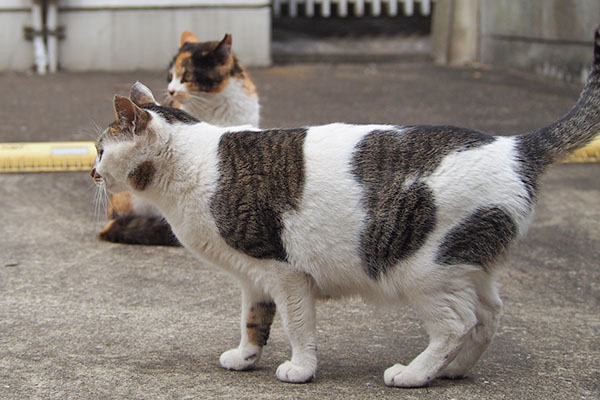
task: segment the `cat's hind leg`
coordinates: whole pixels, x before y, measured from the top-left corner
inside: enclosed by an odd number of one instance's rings
[[[220,362],[223,368],[234,370],[245,370],[253,368],[261,358],[263,348],[267,343],[272,322],[276,311],[276,307],[274,301],[249,282],[242,282],[241,339],[238,347],[224,352],[220,357]]]
[[[430,338],[430,342],[426,349],[421,353],[408,365],[397,364],[387,369],[384,374],[384,381],[387,386],[408,387],[421,387],[440,376],[441,371],[449,365],[459,353],[477,322],[476,312],[477,300],[477,294],[473,284],[460,278],[440,275],[431,280],[428,290],[416,291],[409,296],[409,301],[413,309],[421,316],[426,330]]]
[[[477,362],[492,341],[498,326],[502,307],[502,303],[493,277],[488,277],[477,287],[479,304],[476,310],[477,324],[466,337],[466,340],[461,349],[453,361],[440,372],[441,377],[454,379],[464,377],[468,372]]]
[[[279,277],[278,287],[275,291],[274,295],[284,328],[292,348],[292,356],[290,360],[283,363],[278,367],[276,374],[279,380],[291,383],[304,383],[313,379],[317,369],[316,344],[316,310],[315,304],[316,294],[313,278],[303,273],[289,271]]]

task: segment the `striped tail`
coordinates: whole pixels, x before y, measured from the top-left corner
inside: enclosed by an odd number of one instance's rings
[[[520,136],[518,140],[526,158],[544,168],[548,165],[560,161],[576,150],[586,145],[600,133],[600,26],[595,33],[593,57],[593,62],[591,72],[576,104],[563,118],[545,127]]]
[[[520,173],[529,193],[531,199],[535,199],[538,191],[538,179],[548,166],[565,158],[573,152],[589,143],[600,133],[600,26],[595,33],[594,43],[593,62],[590,74],[577,102],[565,116],[550,125],[516,137],[516,141],[520,164]]]

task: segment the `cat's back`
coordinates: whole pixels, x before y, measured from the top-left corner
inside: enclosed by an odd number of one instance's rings
[[[516,212],[526,207],[528,198],[519,169],[519,156],[513,138],[491,136],[477,131],[447,126],[356,125],[336,123],[327,125],[294,129],[275,129],[263,131],[240,129],[223,133],[215,150],[218,163],[218,182],[213,204],[215,212],[234,212],[235,198],[244,196],[247,200],[252,192],[256,197],[249,204],[275,210],[280,213],[303,211],[307,217],[329,213],[331,217],[352,213],[386,213],[376,208],[399,208],[406,205],[411,212],[425,207],[430,215],[442,213],[457,216],[462,212],[489,203],[501,204]],[[364,218],[349,218],[357,221]]]
[[[325,282],[333,265],[337,265],[336,279],[346,271],[349,279],[353,279],[356,268],[361,267],[374,279],[401,260],[407,260],[438,244],[450,230],[478,213],[503,221],[507,218],[517,226],[528,217],[530,209],[524,185],[518,174],[518,159],[513,138],[494,137],[475,131],[452,127],[330,124],[322,126],[283,130],[226,132],[221,136],[216,150],[218,177],[211,203],[211,212],[220,235],[229,246],[256,259],[270,259],[297,264]]]

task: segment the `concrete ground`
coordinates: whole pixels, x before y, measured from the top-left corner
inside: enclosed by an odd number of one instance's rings
[[[98,241],[95,237],[105,218],[94,214],[92,181],[87,173],[0,174],[0,399],[105,399],[181,399],[204,398],[253,399],[591,399],[600,397],[600,164],[557,165],[546,175],[537,214],[528,236],[520,243],[499,275],[505,310],[496,338],[468,378],[459,381],[437,380],[427,388],[409,390],[384,387],[383,371],[395,362],[407,363],[428,343],[416,316],[406,307],[377,310],[356,298],[318,305],[319,370],[315,382],[304,385],[283,384],[275,378],[275,368],[289,356],[289,346],[277,319],[259,370],[237,373],[220,369],[218,358],[222,351],[238,345],[238,290],[224,275],[196,262],[185,249],[118,245]],[[514,134],[547,124],[566,113],[577,98],[580,87],[508,71],[442,68],[424,61],[383,64],[296,65],[250,70],[261,93],[263,127],[287,127],[336,121],[411,124],[455,124],[502,134]],[[165,72],[60,74],[42,77],[8,73],[0,74],[0,141],[94,140],[97,128],[111,122],[113,93],[125,94],[136,78],[158,91],[165,89]]]

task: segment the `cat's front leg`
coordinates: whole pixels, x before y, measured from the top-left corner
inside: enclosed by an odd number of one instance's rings
[[[275,303],[260,290],[255,287],[250,283],[242,283],[241,341],[238,347],[227,351],[221,355],[220,360],[222,367],[232,370],[245,370],[253,368],[261,358],[263,346],[265,346],[269,337],[270,329],[276,309]]]
[[[303,273],[291,272],[282,277],[280,281],[274,297],[281,316],[282,322],[292,348],[292,355],[291,360],[285,362],[278,367],[276,374],[281,381],[292,383],[304,383],[313,379],[317,369],[316,344],[316,329],[315,290],[313,278]]]

